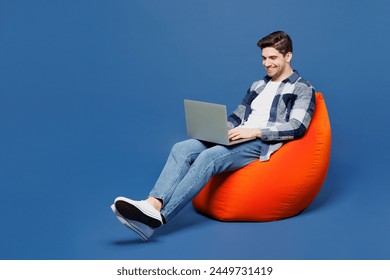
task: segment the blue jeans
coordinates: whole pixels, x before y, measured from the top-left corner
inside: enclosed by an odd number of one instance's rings
[[[163,206],[161,212],[167,222],[173,218],[188,203],[197,195],[206,184],[212,176],[225,171],[234,171],[254,161],[259,159],[262,144],[261,140],[257,139],[231,146],[224,146],[211,144],[193,139],[189,139],[178,143],[173,146],[166,163],[154,187],[148,196],[163,200]]]

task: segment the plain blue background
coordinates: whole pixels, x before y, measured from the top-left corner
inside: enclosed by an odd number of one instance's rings
[[[353,2],[344,0],[315,1],[303,0],[262,1],[202,0],[173,1],[117,0],[36,0],[0,1],[0,259],[390,259],[389,154],[389,92],[388,88],[389,7],[388,1]],[[229,110],[233,110],[253,81],[262,78],[261,53],[255,43],[262,37],[278,29],[287,31],[294,40],[293,66],[324,95],[331,120],[333,135],[331,162],[325,184],[314,202],[300,215],[290,219],[267,223],[223,223],[198,215],[190,204],[171,223],[158,231],[151,242],[143,243],[116,220],[109,207],[116,196],[124,195],[139,199],[144,198],[158,176],[173,143],[186,138],[183,110],[183,98],[190,98],[227,104]]]

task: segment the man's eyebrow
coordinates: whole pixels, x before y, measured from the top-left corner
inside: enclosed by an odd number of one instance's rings
[[[272,55],[268,57],[269,58],[273,59],[277,57],[278,56]],[[262,56],[262,58],[267,58],[265,56]]]

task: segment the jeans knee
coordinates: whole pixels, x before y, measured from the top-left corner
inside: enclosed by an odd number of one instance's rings
[[[172,147],[171,150],[171,154],[176,155],[180,154],[183,150],[183,143],[181,142],[177,142],[179,143],[175,143]]]
[[[173,145],[171,149],[171,154],[176,161],[187,161],[190,156],[191,152],[191,150],[189,147],[188,143],[185,142],[187,141],[181,141],[183,142],[179,142]]]
[[[200,153],[206,149],[206,148],[203,143],[199,141],[194,139],[191,139],[183,141],[177,143],[172,146],[171,152],[171,156],[173,156],[176,160],[177,161],[185,161],[191,163],[195,160]]]

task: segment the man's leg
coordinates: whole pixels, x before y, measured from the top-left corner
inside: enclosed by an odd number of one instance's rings
[[[226,171],[231,171],[236,170],[246,165],[255,160],[259,160],[262,143],[259,139],[227,147],[218,145],[205,150],[200,154],[188,169],[188,171],[176,186],[170,196],[169,200],[165,202],[161,212],[165,219],[167,221],[171,220],[181,209],[195,197],[206,184],[213,175]]]
[[[172,148],[170,154],[164,167],[158,179],[155,184],[154,188],[149,192],[149,197],[159,199],[162,203],[162,207],[169,201],[175,189],[187,173],[193,163],[199,155],[201,153],[206,150],[210,147],[205,143],[195,139],[191,139],[174,144]]]
[[[159,227],[163,222],[162,216],[160,212],[163,202],[170,199],[172,193],[177,185],[185,175],[190,166],[199,154],[208,147],[200,141],[191,139],[186,141],[180,142],[174,145],[163,170],[152,191],[147,200],[135,201],[125,197],[120,197],[116,198],[114,203],[111,207],[114,213],[117,217],[119,221],[139,235],[143,241],[148,240],[153,233],[155,229]]]

